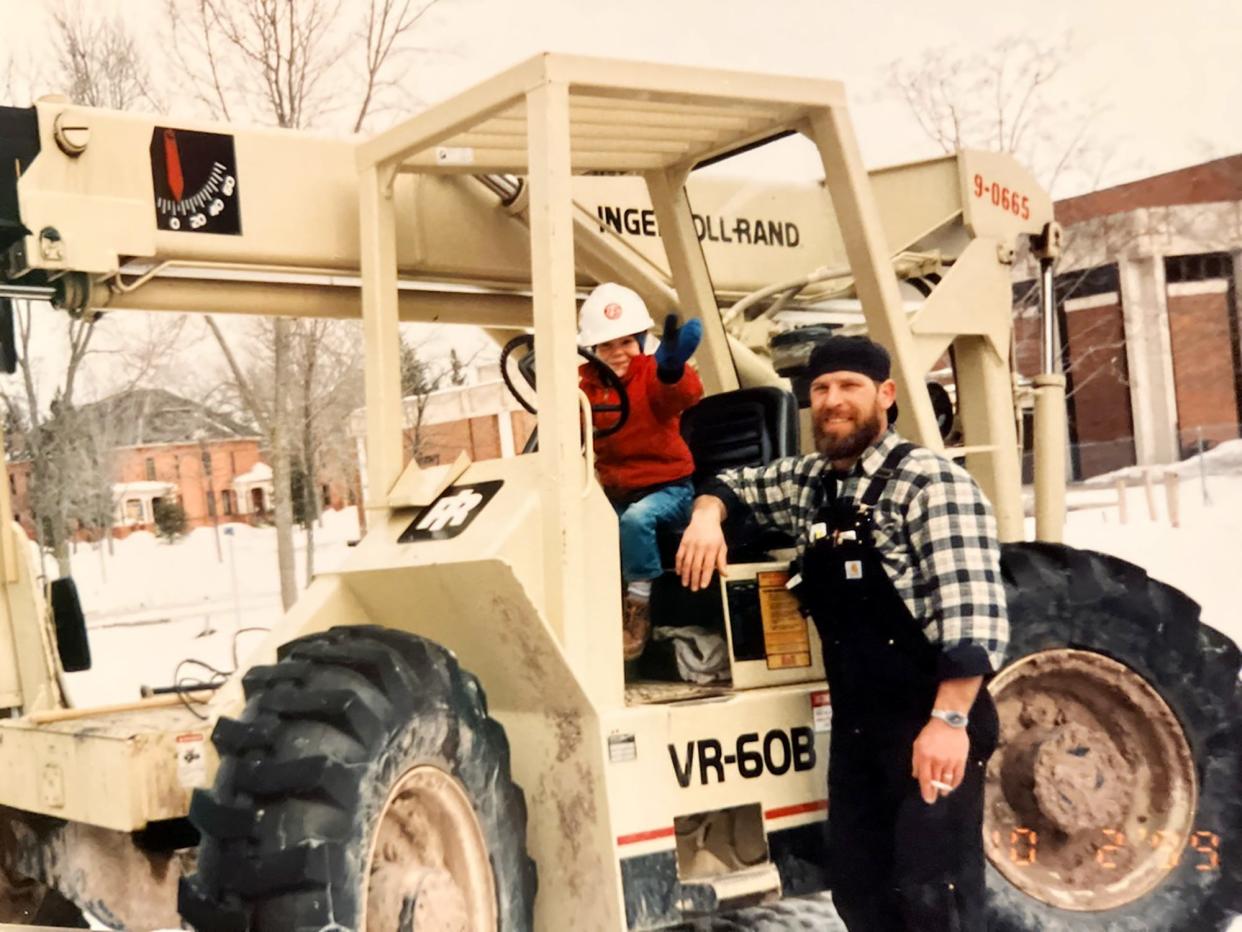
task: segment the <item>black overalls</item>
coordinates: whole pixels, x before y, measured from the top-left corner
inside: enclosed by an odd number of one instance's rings
[[[825,473],[825,498],[800,566],[801,582],[796,591],[813,618],[822,641],[833,711],[828,781],[830,877],[835,906],[851,932],[979,932],[985,929],[982,803],[985,764],[997,741],[997,713],[985,688],[969,713],[970,750],[965,777],[958,789],[928,806],[912,773],[913,742],[928,721],[937,689],[937,648],[930,643],[886,573],[872,538],[872,511],[901,460],[914,448],[910,443],[894,448],[857,503],[836,499],[836,478]]]

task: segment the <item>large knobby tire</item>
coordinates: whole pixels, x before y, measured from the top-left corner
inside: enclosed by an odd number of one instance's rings
[[[1141,568],[1110,556],[1051,544],[1026,543],[1005,546],[1003,564],[1011,629],[1007,665],[1039,652],[1069,648],[1102,654],[1126,666],[1154,689],[1179,721],[1193,764],[1187,768],[1197,778],[1198,796],[1193,822],[1201,850],[1219,842],[1219,856],[1185,857],[1146,894],[1128,903],[1096,911],[1057,908],[1021,891],[990,863],[988,869],[990,928],[999,932],[1039,932],[1222,930],[1242,908],[1242,692],[1239,650],[1230,639],[1201,623],[1199,605],[1174,588],[1151,579]]]
[[[198,931],[292,932],[296,930],[362,930],[366,924],[364,900],[375,891],[374,871],[381,869],[377,827],[389,825],[398,800],[421,799],[414,790],[396,792],[414,776],[430,775],[446,798],[458,797],[468,822],[476,823],[484,879],[490,867],[497,930],[530,930],[536,886],[535,866],[525,851],[526,808],[523,793],[511,780],[508,742],[502,727],[488,716],[483,690],[446,649],[415,636],[378,627],[340,627],[284,644],[275,665],[254,668],[243,677],[247,704],[240,720],[220,719],[212,736],[221,758],[214,789],[195,791],[189,818],[202,833],[196,874],[182,881],[179,897],[180,914]],[[398,925],[404,928],[444,892],[446,875],[455,873],[442,839],[432,846],[439,851],[438,890],[425,886],[406,896]],[[415,812],[415,821],[397,825],[397,846],[421,843],[410,825],[426,825],[442,816]],[[382,869],[408,870],[407,850],[396,850]]]

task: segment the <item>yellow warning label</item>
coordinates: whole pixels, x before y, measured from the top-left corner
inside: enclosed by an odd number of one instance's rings
[[[767,668],[773,670],[790,668],[809,667],[812,663],[807,619],[800,613],[797,599],[786,587],[790,575],[783,571],[759,572],[756,577],[764,633]]]

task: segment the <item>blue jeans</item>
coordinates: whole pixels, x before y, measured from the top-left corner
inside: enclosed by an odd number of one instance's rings
[[[627,505],[613,502],[613,506],[618,515],[623,582],[627,583],[657,578],[663,573],[657,541],[657,533],[662,527],[679,531],[688,524],[693,504],[693,483],[689,479],[660,488]]]

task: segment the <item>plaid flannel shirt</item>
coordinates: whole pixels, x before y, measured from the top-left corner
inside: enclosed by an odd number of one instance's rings
[[[915,619],[920,619],[929,642],[941,646],[940,679],[988,674],[1000,670],[1008,640],[1007,609],[999,562],[1000,551],[995,520],[989,503],[968,473],[957,464],[924,448],[916,448],[900,463],[873,510],[874,540],[889,578]],[[730,512],[740,504],[747,507],[761,526],[779,529],[796,539],[799,555],[808,546],[810,528],[825,497],[823,480],[829,465],[824,457],[814,454],[780,459],[765,466],[726,470],[703,484],[699,493],[718,496]],[[851,473],[838,481],[837,496],[855,501],[901,438],[891,429],[863,454]]]

